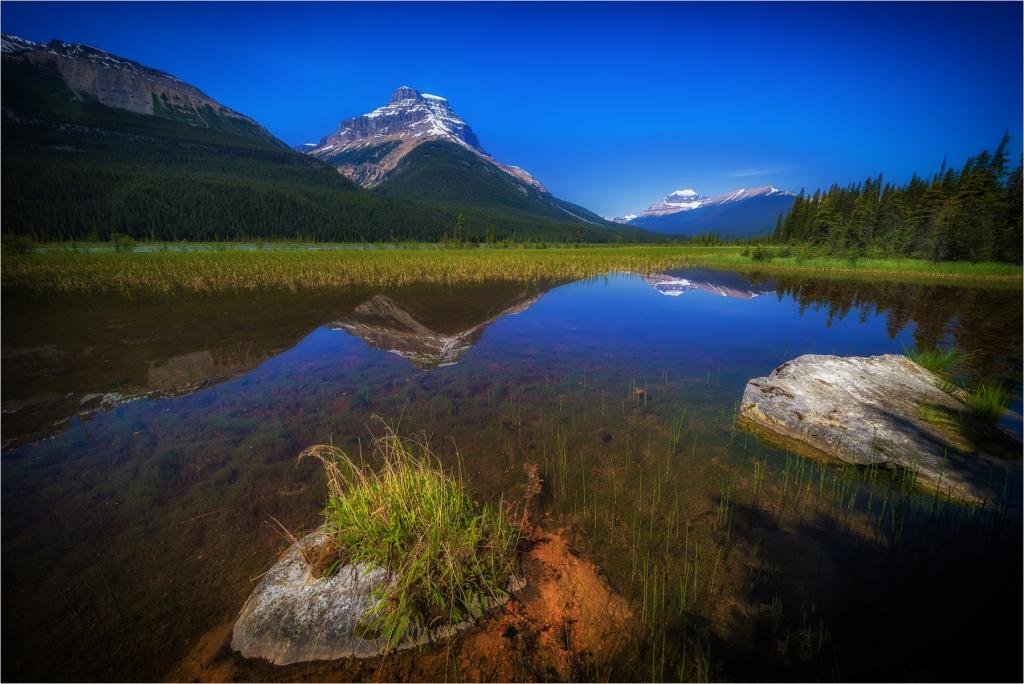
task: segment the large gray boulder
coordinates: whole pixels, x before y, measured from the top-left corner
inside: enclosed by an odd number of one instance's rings
[[[360,637],[357,628],[374,604],[373,591],[391,580],[391,574],[387,570],[364,564],[348,564],[331,577],[313,577],[299,545],[310,548],[324,542],[324,531],[318,530],[293,545],[263,578],[244,605],[233,629],[231,647],[246,658],[262,658],[279,665],[316,660],[328,660],[350,657],[360,658],[377,656],[389,651],[386,639]],[[401,650],[446,638],[472,625],[471,620],[406,636],[393,650]],[[522,582],[513,578],[510,591],[522,589]]]
[[[843,357],[828,355],[803,355],[776,368],[770,375],[750,380],[745,389],[739,411],[740,422],[797,452],[858,465],[879,464],[915,470],[919,484],[961,500],[980,501],[993,498],[989,489],[992,461],[959,430],[955,420],[942,421],[928,420],[921,416],[936,415],[954,416],[965,408],[961,400],[937,387],[939,377],[904,356],[891,354],[871,357]]]

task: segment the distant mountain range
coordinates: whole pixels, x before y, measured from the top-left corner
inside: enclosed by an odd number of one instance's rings
[[[714,197],[702,196],[692,189],[676,190],[652,205],[638,215],[629,215],[612,219],[616,222],[644,228],[666,234],[691,236],[706,233],[714,232],[733,237],[744,237],[767,233],[774,229],[779,215],[785,217],[792,205],[796,194],[770,186],[762,186],[754,188],[742,188]]]
[[[41,240],[107,239],[113,231],[154,240],[268,239],[283,238],[341,241],[436,240],[453,232],[461,214],[465,239],[502,238],[604,242],[622,234],[641,239],[654,239],[647,231],[632,229],[628,232],[580,207],[556,198],[526,172],[493,160],[481,149],[474,133],[441,98],[422,96],[410,88],[400,88],[386,107],[348,121],[342,128],[308,154],[291,149],[253,119],[222,104],[181,79],[97,48],[54,40],[44,44],[2,34],[2,208],[5,233],[27,234]],[[371,137],[384,145],[366,144]]]
[[[793,203],[793,194],[770,186],[740,190],[709,199],[690,189],[675,191],[639,214],[607,219],[554,195],[525,169],[496,160],[486,152],[477,134],[445,98],[404,86],[395,90],[387,103],[368,113],[344,119],[335,131],[314,142],[290,149],[259,123],[171,75],[91,46],[53,41],[43,44],[3,33],[2,126],[2,206],[5,232],[27,233],[38,239],[107,239],[114,231],[154,240],[268,239],[287,238],[340,241],[436,240],[462,226],[463,239],[501,238],[601,242],[624,238],[657,241],[657,234],[693,235],[707,231],[741,237],[768,232]]]

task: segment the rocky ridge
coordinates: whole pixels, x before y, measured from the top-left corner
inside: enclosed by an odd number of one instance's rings
[[[6,61],[30,63],[53,68],[78,98],[92,97],[105,105],[139,114],[156,115],[181,119],[194,125],[207,125],[206,117],[213,115],[241,121],[256,128],[267,136],[273,136],[252,119],[221,104],[193,86],[171,75],[88,45],[63,42],[55,39],[45,43],[39,43],[8,34],[2,34],[2,52]]]

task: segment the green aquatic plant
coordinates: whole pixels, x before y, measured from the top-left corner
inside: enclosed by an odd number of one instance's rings
[[[961,359],[959,352],[955,349],[923,348],[905,349],[905,355],[919,365],[934,373],[941,375],[947,375],[958,364]]]
[[[503,510],[474,502],[462,481],[446,472],[425,442],[400,437],[389,429],[374,441],[374,452],[383,463],[377,470],[357,462],[336,446],[320,445],[305,449],[299,457],[320,460],[327,474],[328,500],[324,512],[326,531],[350,563],[365,563],[390,570],[393,579],[380,589],[363,625],[365,635],[384,638],[393,648],[408,635],[480,616],[489,606],[506,599],[516,562],[520,531]]]
[[[1006,390],[1001,386],[996,384],[984,382],[966,393],[967,416],[976,421],[984,423],[994,423],[1008,406],[1008,396]]]

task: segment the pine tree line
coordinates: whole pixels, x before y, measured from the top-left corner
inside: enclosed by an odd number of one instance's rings
[[[968,159],[961,169],[946,168],[945,161],[939,172],[927,180],[916,175],[904,186],[885,182],[881,176],[843,187],[834,185],[826,191],[818,190],[809,197],[801,190],[785,219],[779,218],[773,237],[775,243],[806,244],[834,255],[925,258],[934,261],[989,261],[1020,262],[1022,257],[1022,167],[1011,170],[1008,165],[1009,137],[1007,133],[993,153],[985,151]]]

